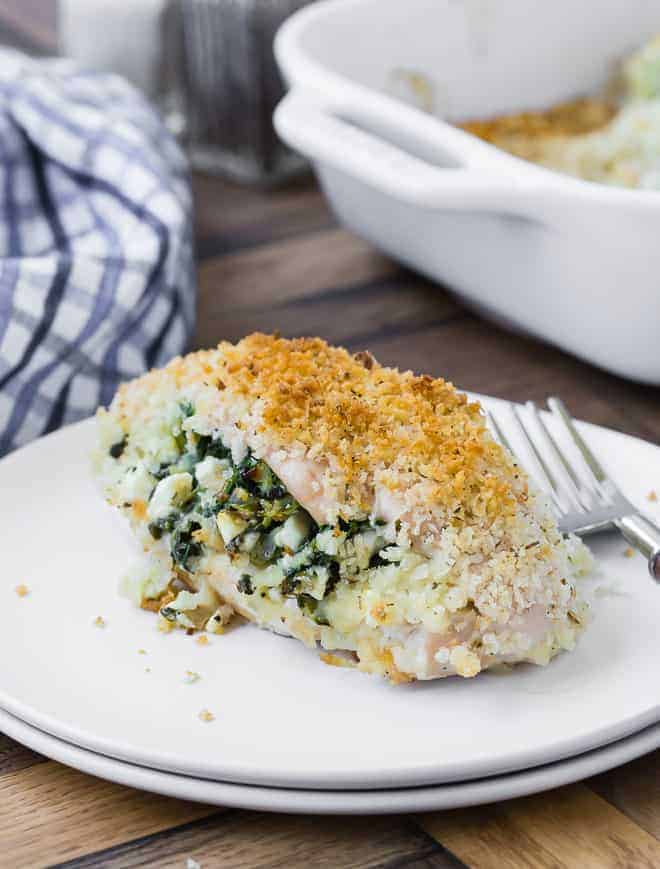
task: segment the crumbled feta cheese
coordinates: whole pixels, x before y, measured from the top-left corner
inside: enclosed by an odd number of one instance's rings
[[[318,565],[313,565],[306,569],[304,573],[299,576],[301,584],[301,588],[303,592],[309,594],[317,600],[323,600],[327,584],[330,578],[330,574],[327,567]]]
[[[185,589],[180,591],[175,598],[160,610],[161,615],[172,622],[184,628],[198,630],[204,627],[214,611],[217,609],[219,600],[217,593],[209,583],[203,582],[198,592],[191,592]]]
[[[142,464],[138,466],[129,468],[122,479],[118,489],[119,498],[124,502],[132,502],[136,500],[148,501],[156,481],[152,474]]]
[[[141,561],[135,564],[122,578],[120,584],[120,593],[132,601],[138,607],[146,600],[154,600],[160,598],[170,581],[169,564],[169,557],[165,564],[155,560],[155,556],[152,550],[153,561]]]
[[[300,547],[308,536],[311,526],[309,517],[303,511],[299,511],[288,518],[275,534],[274,538],[276,545],[281,548],[296,552]]]
[[[195,467],[195,476],[200,486],[213,492],[217,492],[223,488],[231,474],[231,466],[229,461],[216,458],[208,455],[204,460],[198,463]]]
[[[336,535],[331,527],[317,534],[315,539],[315,543],[318,550],[329,555],[336,555],[338,550],[338,545],[345,539],[345,535],[343,534]]]
[[[149,503],[148,516],[152,520],[166,517],[172,510],[178,507],[189,498],[192,492],[193,479],[190,473],[183,472],[170,475],[161,480],[156,487]]]
[[[220,533],[225,544],[226,545],[243,532],[248,527],[248,523],[239,517],[227,511],[220,511],[216,517],[216,522]]]

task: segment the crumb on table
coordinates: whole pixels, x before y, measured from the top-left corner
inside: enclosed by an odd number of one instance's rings
[[[658,496],[656,491],[654,490],[650,490],[647,496],[647,500],[651,502],[657,502],[658,500]]]
[[[207,709],[203,709],[199,714],[199,719],[204,722],[212,722],[215,718],[214,714]]]
[[[21,598],[25,597],[29,595],[30,591],[27,585],[21,583],[15,587],[15,593]]]
[[[205,646],[209,644],[209,642],[208,638],[205,634],[202,634],[198,635],[195,641],[198,645],[203,646]]]
[[[93,622],[94,626],[95,626],[99,628],[105,628],[107,623],[103,617],[99,615],[95,618]]]
[[[184,682],[187,684],[192,684],[200,680],[201,676],[198,672],[190,670],[186,670],[184,676]]]
[[[625,549],[623,553],[625,557],[629,558],[633,557],[634,553],[634,549],[630,547],[629,547]]]

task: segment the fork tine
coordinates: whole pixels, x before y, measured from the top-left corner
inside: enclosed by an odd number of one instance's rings
[[[560,448],[551,432],[546,425],[534,401],[529,401],[525,404],[532,416],[539,430],[566,473],[565,492],[570,498],[573,504],[579,511],[592,509],[592,501],[572,466]]]
[[[573,420],[563,402],[557,397],[550,397],[547,401],[548,407],[555,416],[561,420],[579,451],[588,469],[591,473],[595,482],[594,488],[598,495],[603,499],[607,500],[611,493],[603,489],[603,484],[607,484],[610,489],[614,488],[606,473],[575,427]]]
[[[558,485],[552,473],[540,453],[528,432],[523,419],[516,405],[511,402],[510,407],[519,429],[532,453],[536,461],[536,463],[546,484],[546,489],[551,496],[560,514],[564,514],[568,512],[566,506],[560,493]]]
[[[486,418],[495,434],[496,438],[502,446],[504,446],[512,455],[518,461],[517,457],[504,433],[497,422],[497,421],[490,411],[486,410]]]

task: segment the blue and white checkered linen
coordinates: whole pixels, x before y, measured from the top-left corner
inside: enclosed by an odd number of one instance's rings
[[[0,55],[0,455],[66,423],[83,418],[110,401],[119,382],[160,364],[185,349],[195,320],[195,286],[191,238],[191,192],[186,159],[156,113],[133,87],[117,76],[80,71],[67,60],[31,60],[17,52],[1,50]]]

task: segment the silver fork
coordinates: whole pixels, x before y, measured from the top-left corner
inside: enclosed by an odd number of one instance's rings
[[[573,441],[581,458],[579,466],[570,459],[548,427],[534,402],[528,401],[525,406],[534,423],[533,429],[526,421],[518,406],[510,403],[511,413],[521,437],[533,457],[537,472],[535,476],[551,499],[556,512],[560,530],[565,533],[571,532],[583,536],[613,528],[618,529],[625,539],[648,559],[649,572],[655,581],[660,581],[660,529],[636,509],[623,495],[596,458],[578,431],[564,404],[559,398],[552,397],[547,400],[548,408]],[[517,463],[523,466],[493,414],[488,411],[487,416],[495,436],[512,454]]]

